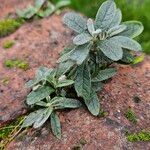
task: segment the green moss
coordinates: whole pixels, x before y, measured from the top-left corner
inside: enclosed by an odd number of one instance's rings
[[[3,47],[4,49],[8,49],[12,47],[15,43],[14,41],[6,41],[3,43]]]
[[[0,129],[0,141],[3,140],[4,140],[9,137],[12,132],[15,128],[19,128],[22,126],[20,125],[23,121],[24,119],[24,115],[23,117],[20,117],[15,120],[11,123],[1,128]]]
[[[137,123],[137,118],[134,112],[130,109],[128,109],[128,110],[125,114],[125,116],[129,121],[133,123]]]
[[[17,19],[12,19],[8,18],[6,19],[0,20],[0,37],[3,37],[8,35],[14,32],[15,31],[21,26],[22,22],[21,20]]]
[[[101,117],[106,117],[108,114],[109,113],[103,110],[101,110],[98,115],[98,117],[103,118]]]
[[[4,63],[5,66],[11,69],[12,68],[16,67],[21,69],[25,71],[28,69],[29,69],[29,63],[23,60],[19,59],[9,59],[11,60],[6,60]]]
[[[86,143],[87,145],[87,141],[83,138],[80,139],[80,144],[84,146]]]
[[[4,77],[2,80],[3,85],[5,85],[9,84],[9,79],[10,81],[9,77]]]
[[[76,145],[71,149],[74,150],[82,150],[82,147],[80,145]]]
[[[144,60],[145,56],[143,53],[141,56],[135,57],[134,62],[133,60],[133,64],[137,64],[142,62]]]
[[[145,142],[148,141],[146,142],[150,141],[150,132],[148,131],[140,131],[142,132],[132,134],[128,134],[127,136],[127,140],[131,142],[134,142],[145,141]]]

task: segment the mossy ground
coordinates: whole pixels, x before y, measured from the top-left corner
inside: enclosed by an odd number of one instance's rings
[[[134,110],[129,109],[128,110],[125,114],[125,116],[129,121],[133,123],[137,123],[137,117],[133,111]]]
[[[0,37],[3,37],[8,35],[14,32],[15,31],[22,25],[23,21],[21,19],[17,19],[5,18],[7,19],[0,20]]]
[[[15,68],[16,67],[21,69],[25,71],[28,69],[29,69],[29,63],[26,61],[19,59],[7,59],[9,60],[5,60],[4,64],[6,67],[12,69],[10,68]]]
[[[3,48],[6,49],[8,49],[12,47],[15,43],[14,41],[8,40],[10,41],[5,41],[3,44]]]
[[[9,77],[4,77],[2,80],[3,85],[8,85],[10,80]]]
[[[127,136],[127,140],[131,142],[141,142],[139,141],[149,142],[150,140],[150,131],[142,131],[138,133],[128,134]]]

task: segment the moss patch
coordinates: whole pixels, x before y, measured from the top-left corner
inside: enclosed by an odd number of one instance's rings
[[[109,113],[103,110],[100,110],[99,115],[98,113],[98,117],[102,118],[107,116],[108,114]]]
[[[3,47],[4,49],[8,49],[12,47],[15,43],[14,41],[6,41],[3,43]]]
[[[29,69],[29,63],[23,60],[19,59],[8,59],[10,60],[6,60],[4,63],[4,64],[6,67],[11,69],[12,68],[16,67],[21,69],[25,71],[28,69]]]
[[[0,37],[3,37],[8,35],[14,32],[15,31],[22,25],[23,21],[19,19],[12,19],[8,18],[6,19],[0,20]]]
[[[10,80],[9,77],[4,77],[2,80],[3,85],[8,85]]]
[[[128,110],[125,114],[125,116],[129,121],[133,123],[137,123],[137,118],[134,112],[130,109],[128,109]]]
[[[127,140],[131,142],[136,142],[143,141],[147,142],[145,141],[149,142],[150,140],[150,131],[140,131],[142,132],[132,134],[128,134],[127,136]]]

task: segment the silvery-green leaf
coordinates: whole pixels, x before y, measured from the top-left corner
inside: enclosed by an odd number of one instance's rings
[[[49,1],[47,1],[47,8],[45,10],[41,10],[37,12],[37,15],[43,18],[44,17],[48,17],[49,16],[56,11],[56,9],[55,5],[54,5]]]
[[[39,82],[43,80],[47,80],[47,77],[50,75],[53,70],[54,69],[49,68],[51,69],[44,67],[40,67],[36,72],[35,79],[31,80],[24,85],[29,88],[34,86],[39,83]]]
[[[54,109],[58,109],[73,108],[78,108],[82,106],[81,102],[75,99],[62,97],[57,97],[52,100],[53,102],[52,101]]]
[[[100,28],[101,29],[106,29],[111,23],[116,11],[116,5],[114,1],[112,0],[107,0],[107,1],[103,3],[99,9],[97,14],[96,17],[96,25],[95,23],[96,29]]]
[[[79,15],[75,13],[69,13],[65,14],[63,21],[67,26],[78,33],[82,33],[83,32],[87,29],[86,20],[82,17]]]
[[[90,34],[86,33],[82,33],[78,35],[73,39],[73,43],[76,45],[82,45],[87,43],[92,40],[92,36]]]
[[[98,45],[98,46],[104,54],[105,55],[109,58],[114,61],[118,61],[118,60],[122,59],[123,53],[123,51],[120,45],[117,45],[119,44],[111,40],[107,40],[100,42]]]
[[[69,0],[62,0],[57,2],[55,8],[56,6],[56,10],[62,7],[67,6],[71,4],[71,1]]]
[[[137,42],[134,40],[124,36],[114,36],[116,37],[112,37],[110,40],[117,43],[123,48],[135,51],[141,51],[142,49],[141,45]]]
[[[43,113],[39,115],[38,119],[35,121],[33,126],[35,129],[41,127],[47,120],[50,116],[53,110],[51,107],[48,107],[48,109],[47,107]]]
[[[101,32],[102,34],[102,30],[100,29],[98,29],[92,32],[92,36],[94,37],[100,34]]]
[[[59,139],[61,139],[61,126],[59,118],[55,112],[52,112],[51,117],[50,115],[51,125],[52,131],[55,136]]]
[[[60,54],[60,56],[62,56],[67,53],[73,50],[76,46],[76,44],[75,46],[72,42],[70,45],[66,46]]]
[[[36,103],[42,100],[47,97],[52,93],[54,92],[54,89],[48,86],[45,86],[35,91],[33,91],[27,96],[27,100],[26,101],[28,105],[31,105]]]
[[[102,84],[104,83],[98,82],[93,82],[92,85],[92,89],[96,92],[98,92],[102,90],[104,85]]]
[[[75,89],[77,93],[77,94],[79,97],[83,97],[85,100],[89,100],[90,99],[91,89],[91,77],[89,68],[84,62],[83,64],[77,67],[76,77],[74,87],[75,85]]]
[[[123,52],[123,58],[121,60],[122,62],[127,63],[132,63],[134,60],[134,58],[132,54],[131,55],[131,51],[124,49]]]
[[[113,61],[106,56],[105,57],[104,53],[100,50],[97,51],[96,59],[97,63],[101,64],[101,65],[109,63],[111,64]]]
[[[17,10],[17,12],[18,16],[25,19],[29,19],[33,17],[36,13],[38,10],[38,9],[30,5],[29,4],[28,8],[27,8],[23,10]]]
[[[47,103],[43,102],[44,101],[40,101],[35,104],[39,106],[47,107]]]
[[[35,0],[35,7],[39,9],[40,9],[47,0]]]
[[[56,87],[58,88],[63,87],[65,87],[73,84],[75,82],[72,80],[62,80],[64,81],[59,81]]]
[[[100,70],[97,76],[93,79],[92,78],[92,82],[97,82],[106,80],[112,77],[116,74],[116,69],[114,68],[109,68],[111,69]]]
[[[122,18],[122,14],[120,9],[117,9],[113,18],[109,27],[109,29],[113,27],[118,26],[121,22]]]
[[[65,73],[69,71],[71,67],[75,64],[73,61],[69,60],[67,61],[59,64],[59,65],[57,69],[57,74],[56,72],[57,77],[58,77],[65,74]]]
[[[126,26],[124,25],[119,25],[114,27],[113,27],[109,29],[107,33],[108,33],[109,37],[111,37],[120,33],[126,29]]]
[[[56,71],[58,70],[54,69],[53,68],[52,72],[49,73],[49,75],[47,75],[46,80],[47,81],[53,85],[54,85],[55,81],[56,83],[56,77],[55,79],[56,75]]]
[[[92,19],[88,19],[87,22],[87,27],[90,34],[93,35],[91,34],[95,31],[94,24],[94,23]]]
[[[144,28],[141,22],[135,21],[126,21],[128,22],[124,22],[123,25],[126,25],[127,28],[121,33],[119,35],[128,37],[133,38],[137,37],[139,35],[143,32]]]
[[[91,96],[90,100],[85,100],[85,103],[89,111],[95,116],[97,116],[99,114],[100,110],[100,105],[98,97],[95,91],[91,89]]]
[[[29,114],[25,119],[22,125],[22,127],[26,127],[30,126],[38,119],[40,114],[44,112],[43,111],[46,109],[41,109],[36,111],[35,111]]]
[[[84,62],[87,57],[88,57],[91,46],[92,45],[88,43],[80,46],[78,46],[76,47],[71,54],[70,57],[71,60],[76,61],[77,64],[80,65]]]
[[[58,63],[61,63],[69,60],[70,59],[70,55],[71,55],[75,48],[74,49],[68,52],[69,53],[65,53],[58,59]]]

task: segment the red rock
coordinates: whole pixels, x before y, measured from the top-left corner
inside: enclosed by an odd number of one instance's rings
[[[150,57],[147,56],[143,63],[135,66],[130,66],[116,65],[118,69],[118,73],[111,81],[107,83],[103,91],[99,94],[101,106],[104,110],[108,112],[108,116],[101,118],[91,116],[87,110],[83,109],[73,110],[59,113],[61,119],[62,127],[62,139],[60,140],[56,139],[52,134],[50,130],[50,125],[49,123],[40,130],[29,130],[26,135],[21,134],[13,141],[8,145],[7,149],[10,150],[14,149],[17,150],[69,150],[78,146],[85,150],[149,150],[150,144],[142,142],[132,143],[128,142],[125,135],[125,131],[133,132],[137,132],[143,129],[150,130],[149,123],[150,125]],[[13,34],[8,37],[0,39],[0,46],[5,40],[12,39],[16,39],[16,44],[11,49],[7,50],[0,48],[1,53],[0,56],[0,80],[7,76],[11,79],[9,84],[6,86],[0,84],[0,106],[1,124],[2,124],[22,114],[25,110],[24,101],[28,92],[27,90],[23,88],[25,81],[34,76],[34,72],[40,65],[44,65],[48,67],[54,67],[59,53],[63,48],[71,39],[71,32],[62,25],[61,16],[54,15],[44,19],[25,24]],[[30,69],[26,71],[23,71],[19,69],[8,69],[3,66],[4,59],[14,58],[17,57],[27,60],[30,65]],[[132,124],[125,118],[124,114],[130,106],[138,118],[137,124]],[[3,6],[8,5],[7,13],[3,13],[2,17],[9,12],[9,9],[14,11],[14,9],[17,5],[18,0],[13,0],[13,3],[4,1]],[[139,97],[141,101],[139,103],[135,103],[134,98]],[[80,139],[86,141],[83,146]],[[19,2],[18,5],[22,5]]]

